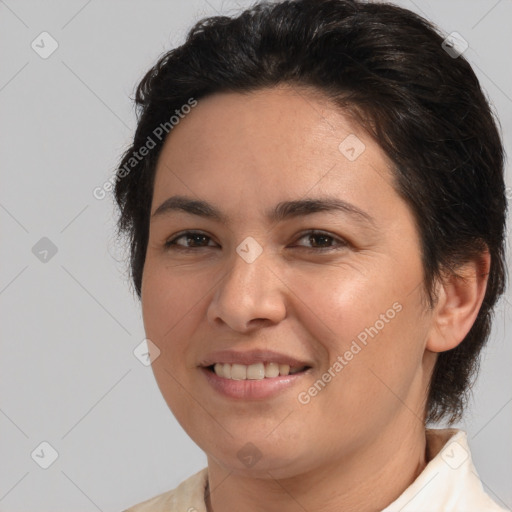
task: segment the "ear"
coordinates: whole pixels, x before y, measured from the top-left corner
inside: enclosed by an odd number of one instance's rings
[[[457,276],[451,275],[444,276],[441,283],[437,283],[438,300],[432,316],[432,328],[427,340],[426,349],[435,352],[443,352],[454,348],[460,344],[471,328],[476,319],[485,295],[487,285],[491,259],[490,253],[486,250],[470,261],[457,269]]]

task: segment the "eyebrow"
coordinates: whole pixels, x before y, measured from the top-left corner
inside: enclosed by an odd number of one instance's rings
[[[320,212],[329,212],[340,211],[353,217],[356,221],[360,221],[371,224],[375,227],[375,219],[366,212],[352,204],[338,198],[327,196],[328,197],[309,198],[297,200],[280,202],[272,209],[266,212],[266,218],[271,222],[280,222],[290,218],[305,216]],[[228,223],[229,218],[216,207],[206,201],[194,199],[184,196],[176,195],[168,198],[158,207],[152,215],[152,218],[163,216],[175,211],[183,211],[190,214],[214,220],[223,223]]]

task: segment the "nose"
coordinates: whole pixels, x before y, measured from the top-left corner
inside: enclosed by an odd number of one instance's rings
[[[236,251],[223,271],[224,275],[220,280],[208,309],[207,315],[209,322],[219,325],[224,323],[233,330],[243,333],[265,324],[274,325],[278,323],[286,317],[285,293],[286,287],[283,280],[279,278],[279,272],[277,268],[271,268],[270,258],[264,250],[253,262],[247,262]]]

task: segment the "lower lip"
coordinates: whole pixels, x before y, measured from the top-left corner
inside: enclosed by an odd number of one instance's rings
[[[286,376],[280,376],[272,378],[265,378],[257,380],[237,380],[222,378],[209,369],[203,367],[200,368],[210,385],[218,392],[225,396],[232,398],[249,400],[266,399],[274,396],[286,389],[290,388],[309,372],[309,370]]]

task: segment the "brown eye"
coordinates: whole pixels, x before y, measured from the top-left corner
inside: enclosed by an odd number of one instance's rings
[[[208,241],[211,241],[211,238],[207,235],[203,233],[199,232],[188,231],[182,233],[175,237],[171,239],[166,241],[164,245],[166,249],[175,248],[182,250],[192,250],[196,248],[202,248],[208,246]],[[184,239],[185,243],[179,243],[177,242]]]
[[[309,247],[305,247],[305,249],[316,251],[325,251],[334,250],[345,247],[349,244],[345,241],[328,233],[319,231],[310,231],[303,234],[298,240],[306,239],[312,246]]]

